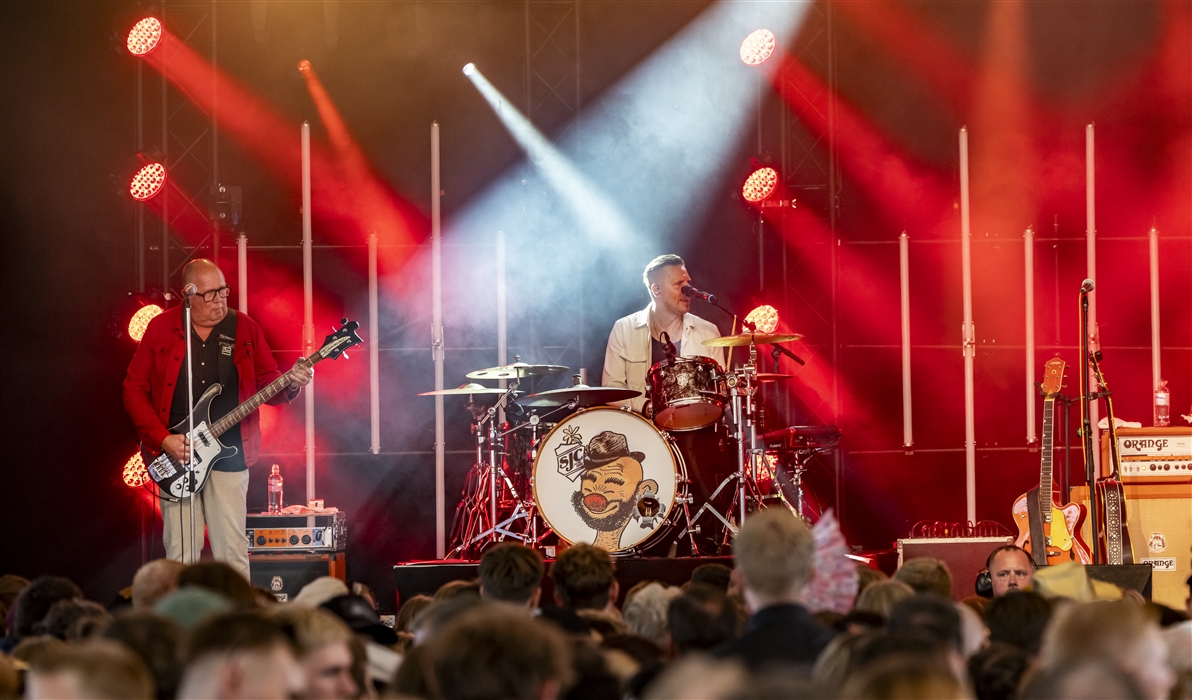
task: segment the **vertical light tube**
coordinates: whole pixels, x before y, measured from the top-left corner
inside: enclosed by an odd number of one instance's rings
[[[1096,281],[1095,171],[1094,125],[1089,123],[1086,127],[1086,236],[1087,278]],[[1099,405],[1097,401],[1091,401],[1089,407],[1090,432],[1093,441],[1092,458],[1096,468],[1094,473],[1100,476],[1100,453],[1101,443],[1099,423]],[[1089,294],[1088,322],[1089,344],[1091,353],[1099,350],[1099,333],[1096,318],[1097,294]],[[1094,392],[1099,390],[1087,358],[1080,358],[1080,367],[1088,374],[1090,390]]]
[[[900,269],[900,292],[902,347],[903,442],[904,449],[908,451],[913,449],[912,396],[911,371],[910,306],[909,279],[909,238],[905,230],[899,237]]]
[[[962,338],[964,359],[965,403],[966,510],[966,517],[969,522],[976,522],[975,467],[975,422],[974,377],[975,335],[972,316],[971,240],[967,128],[962,128],[959,133],[961,193],[963,317]]]
[[[313,316],[313,277],[312,254],[311,197],[310,131],[309,121],[304,121],[301,128],[302,188],[302,211],[303,295],[303,311],[304,315],[302,351],[304,357],[309,357],[313,350],[314,337]],[[314,393],[315,384],[313,380],[305,389],[306,497],[308,501],[316,498],[315,481],[315,452]]]
[[[507,362],[507,291],[506,268],[506,239],[504,231],[497,231],[496,242],[496,286],[497,326],[498,366],[505,366]],[[505,422],[505,412],[503,408],[499,411],[499,422]],[[504,380],[499,380],[499,388],[506,388],[508,383]]]
[[[371,431],[370,450],[371,454],[380,454],[379,382],[379,320],[378,297],[378,264],[377,260],[378,244],[378,235],[373,232],[368,235],[369,317],[369,362],[370,384],[370,427]]]
[[[1160,320],[1159,271],[1158,242],[1158,231],[1156,227],[1152,226],[1148,234],[1150,270],[1151,318],[1152,368],[1152,390],[1157,387],[1162,378],[1161,365]]]
[[[444,361],[445,355],[442,315],[441,205],[439,127],[438,122],[431,122],[431,187],[432,191],[431,208],[432,244],[432,356],[434,363],[435,391],[443,390]],[[436,558],[443,559],[446,553],[445,512],[445,433],[443,396],[437,395],[435,399],[435,504]]]
[[[248,292],[247,255],[247,235],[242,233],[237,239],[238,281],[238,310],[243,313],[248,314]]]
[[[1034,262],[1033,257],[1034,233],[1032,228],[1028,227],[1024,234],[1025,296],[1025,371],[1026,417],[1027,424],[1026,439],[1028,445],[1033,445],[1037,439],[1035,428],[1036,414],[1035,361],[1034,290],[1033,279]]]

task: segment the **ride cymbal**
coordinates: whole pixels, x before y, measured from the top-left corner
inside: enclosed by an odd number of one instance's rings
[[[466,378],[473,379],[499,380],[506,379],[519,379],[532,376],[539,376],[567,371],[569,367],[552,365],[533,365],[522,362],[516,362],[506,366],[492,367],[474,371],[466,374]]]
[[[757,345],[786,343],[795,341],[804,337],[800,334],[787,334],[741,333],[736,335],[724,336],[703,341],[703,345],[711,347],[740,347],[752,344]]]
[[[506,389],[487,387],[474,383],[469,383],[456,388],[425,392],[418,394],[418,396],[443,396],[466,395],[498,395],[503,394],[507,391]],[[515,396],[523,392],[514,392]]]
[[[593,387],[585,385],[577,385],[533,394],[520,401],[519,405],[530,408],[537,407],[552,407],[565,405],[573,400],[578,400],[577,407],[586,407],[626,400],[640,396],[642,392],[616,387]]]

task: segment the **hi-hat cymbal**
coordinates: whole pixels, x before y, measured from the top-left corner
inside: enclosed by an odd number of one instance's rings
[[[466,395],[498,395],[503,394],[508,390],[499,388],[487,387],[474,383],[469,383],[456,388],[425,392],[418,394],[418,396],[443,396]],[[515,396],[523,392],[514,392]]]
[[[795,375],[772,373],[759,373],[755,375],[755,381],[762,383],[781,381],[793,378]]]
[[[487,368],[467,373],[466,378],[473,379],[499,380],[506,379],[519,379],[532,376],[538,376],[568,371],[569,367],[552,365],[533,365],[522,362],[516,362],[510,365]]]
[[[711,347],[738,347],[751,345],[778,344],[796,341],[802,338],[802,334],[785,334],[742,333],[734,335],[720,337],[703,341],[703,345]]]
[[[552,407],[565,405],[573,400],[577,400],[577,408],[592,406],[630,399],[640,396],[642,392],[616,387],[593,387],[585,385],[577,385],[538,393],[525,397],[519,404],[526,407]]]

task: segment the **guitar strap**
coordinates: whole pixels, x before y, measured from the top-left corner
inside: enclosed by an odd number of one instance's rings
[[[1038,567],[1047,566],[1047,558],[1046,539],[1044,533],[1042,514],[1040,503],[1040,487],[1034,487],[1027,492],[1027,507],[1032,558]]]

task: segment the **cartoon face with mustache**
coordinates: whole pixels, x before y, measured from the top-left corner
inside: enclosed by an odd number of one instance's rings
[[[598,532],[593,544],[609,551],[621,550],[620,536],[638,509],[639,502],[647,491],[658,493],[658,484],[652,479],[643,479],[643,453],[629,451],[625,435],[606,431],[595,436],[588,444],[584,459],[584,473],[580,481],[580,489],[572,495],[573,506],[585,524]]]

